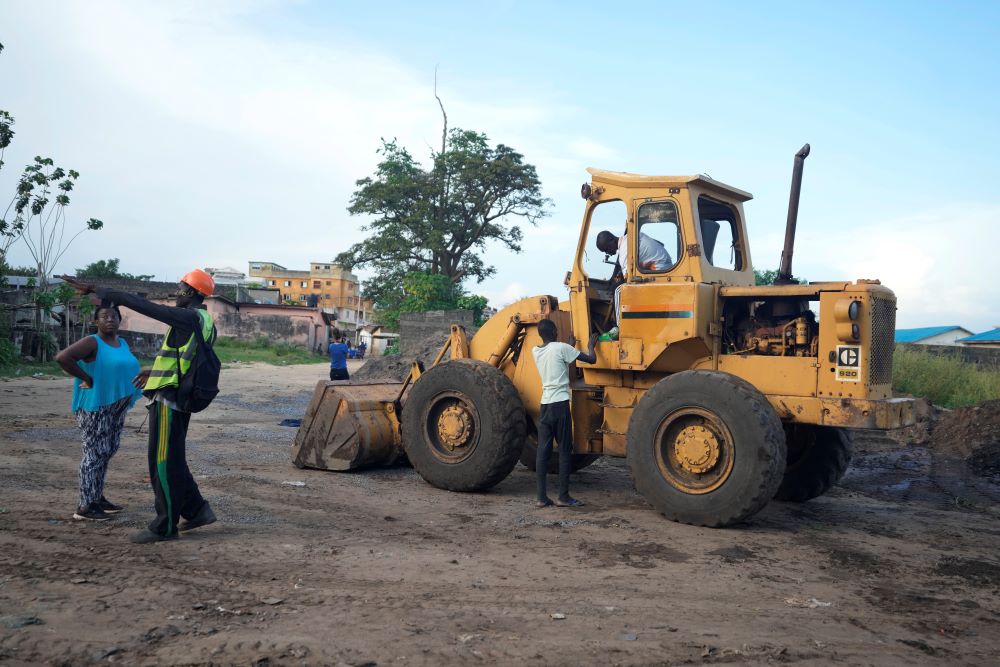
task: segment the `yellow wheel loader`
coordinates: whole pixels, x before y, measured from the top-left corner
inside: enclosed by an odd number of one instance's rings
[[[496,313],[469,341],[458,325],[429,369],[416,364],[404,383],[319,382],[293,448],[293,462],[300,467],[343,470],[395,462],[403,453],[429,484],[453,491],[481,491],[501,482],[521,459],[532,468],[541,385],[530,349],[540,343],[536,325],[544,318],[555,321],[561,340],[582,348],[591,333],[617,332],[596,345],[597,362],[571,367],[574,469],[584,467],[601,455],[627,457],[637,489],[668,519],[717,528],[741,522],[762,509],[772,498],[803,502],[827,492],[841,477],[850,463],[850,429],[892,429],[915,423],[914,400],[891,397],[895,296],[876,280],[797,283],[792,277],[791,263],[803,164],[809,152],[808,143],[795,156],[784,249],[775,285],[755,286],[743,205],[752,195],[705,176],[646,176],[588,169],[592,181],[583,185],[584,217],[572,265],[565,278],[568,300],[545,295],[521,300]],[[627,215],[612,276],[589,275],[585,266],[598,210],[613,202]]]

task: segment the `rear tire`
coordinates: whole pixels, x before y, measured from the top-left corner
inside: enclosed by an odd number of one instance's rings
[[[785,468],[785,440],[781,422],[763,394],[747,382],[734,376],[714,371],[685,371],[664,378],[646,393],[637,405],[629,423],[627,439],[627,456],[637,490],[659,511],[670,519],[684,523],[712,527],[728,526],[745,520],[763,508],[776,493]]]
[[[852,440],[848,431],[838,428],[812,425],[786,424],[785,429],[788,455],[787,463],[782,482],[775,496],[777,500],[793,502],[804,502],[825,494],[838,483],[848,468],[852,455]]]
[[[521,400],[512,382],[496,368],[478,360],[460,359],[439,364],[424,372],[414,384],[403,407],[402,442],[409,461],[425,481],[441,489],[466,492],[488,489],[506,478],[517,463],[525,437],[525,415]]]
[[[529,418],[526,425],[527,433],[519,461],[531,472],[536,472],[537,448],[537,430]],[[581,454],[573,453],[572,458],[571,472],[576,472],[590,465],[601,457],[597,454]],[[558,474],[559,455],[558,448],[554,445],[547,474]]]

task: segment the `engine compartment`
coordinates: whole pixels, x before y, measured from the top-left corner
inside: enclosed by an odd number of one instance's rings
[[[776,298],[763,301],[740,299],[726,300],[723,310],[722,352],[728,354],[751,354],[768,356],[818,357],[819,333],[819,324],[817,316],[809,307],[809,301],[793,298]]]

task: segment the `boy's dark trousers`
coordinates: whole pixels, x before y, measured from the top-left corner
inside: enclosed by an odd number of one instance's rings
[[[541,412],[538,427],[538,444],[536,458],[536,470],[538,494],[538,500],[545,500],[547,496],[547,476],[552,450],[552,441],[554,437],[559,446],[559,500],[569,498],[569,479],[572,463],[572,425],[569,400],[547,404],[541,404]]]
[[[182,516],[188,519],[195,517],[205,503],[186,463],[185,443],[190,414],[172,409],[165,403],[157,401],[149,405],[149,424],[148,457],[150,481],[154,490],[156,517],[148,526],[151,532],[163,536],[176,535],[178,519]]]

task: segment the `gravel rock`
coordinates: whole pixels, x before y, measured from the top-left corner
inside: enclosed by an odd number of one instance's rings
[[[430,368],[437,355],[450,336],[449,332],[445,331],[438,334],[426,337],[417,348],[416,354],[411,356],[394,355],[370,358],[362,367],[351,376],[351,383],[360,383],[371,380],[392,380],[400,382],[404,381],[410,371],[414,359],[422,362],[425,368]],[[467,329],[467,336],[470,341],[478,329]]]

